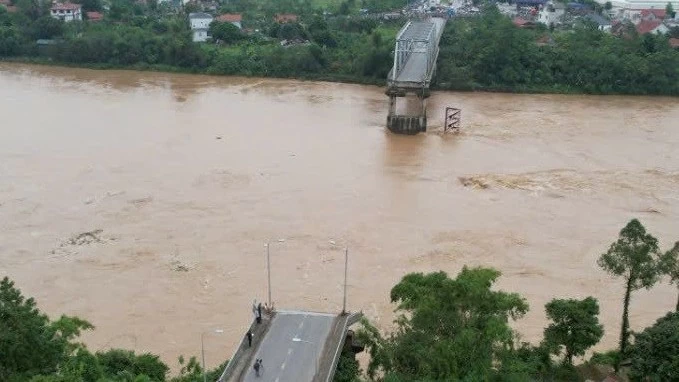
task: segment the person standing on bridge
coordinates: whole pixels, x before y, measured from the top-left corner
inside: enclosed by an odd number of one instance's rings
[[[251,331],[252,330],[248,330],[248,332],[246,334],[248,341],[248,347],[251,347],[252,343],[252,339],[253,335]]]
[[[262,306],[261,302],[260,302],[257,307],[257,322],[260,323],[261,323],[262,315]]]
[[[256,359],[255,363],[254,363],[253,367],[255,371],[256,377],[259,377],[260,375],[261,361],[260,359]]]

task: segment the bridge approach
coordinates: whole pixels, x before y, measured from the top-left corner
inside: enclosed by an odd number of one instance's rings
[[[386,93],[390,99],[387,126],[390,130],[397,133],[414,134],[426,130],[427,123],[426,112],[426,100],[429,95],[429,88],[436,71],[436,63],[439,52],[439,43],[446,19],[434,17],[423,21],[409,21],[398,33],[396,37],[393,66],[388,75]],[[417,95],[421,103],[421,108],[419,113],[415,115],[397,114],[396,109],[397,97],[406,97],[407,93]]]

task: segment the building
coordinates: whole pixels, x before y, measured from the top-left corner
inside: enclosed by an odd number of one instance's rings
[[[542,8],[539,13],[537,21],[544,24],[548,26],[548,27],[557,25],[561,23],[561,20],[565,13],[565,7],[562,3],[558,3],[554,4],[549,3]]]
[[[102,13],[93,11],[91,12],[86,12],[87,18],[90,22],[98,22],[103,20],[104,16]]]
[[[679,38],[670,38],[669,40],[669,44],[672,48],[677,49],[679,49]]]
[[[296,23],[298,20],[298,16],[295,14],[277,14],[274,16],[274,20],[278,23],[282,24],[285,23]]]
[[[189,13],[190,26],[193,33],[193,42],[203,42],[207,41],[209,37],[208,33],[209,25],[213,21],[213,17],[206,13],[199,12],[195,13]]]
[[[75,20],[80,21],[82,20],[82,16],[81,5],[67,2],[65,3],[55,3],[50,9],[51,16],[56,19],[60,19],[65,22],[70,22]]]
[[[591,13],[584,16],[584,19],[595,24],[596,25],[598,30],[603,31],[610,32],[611,30],[612,25],[610,21],[602,16],[598,14],[594,13]]]
[[[662,21],[658,20],[654,20],[650,21],[642,21],[636,25],[636,29],[639,35],[650,33],[657,34],[665,34],[669,32],[669,28],[665,25],[664,25]]]
[[[240,14],[223,14],[215,18],[215,21],[231,23],[240,29],[242,29],[242,15]]]
[[[528,20],[526,20],[520,17],[517,17],[512,20],[513,24],[519,28],[534,28],[535,26],[535,22]]]

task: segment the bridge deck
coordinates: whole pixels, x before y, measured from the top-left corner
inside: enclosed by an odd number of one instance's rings
[[[411,22],[396,38],[400,40],[406,40],[419,41],[434,46],[432,58],[429,51],[423,50],[412,51],[401,70],[397,73],[396,78],[393,78],[393,70],[389,73],[388,82],[388,86],[392,87],[407,88],[417,88],[428,87],[433,75],[436,59],[438,55],[438,44],[445,24],[445,20],[440,18],[433,18],[429,21],[423,22]],[[431,33],[433,28],[435,33]]]
[[[428,37],[432,29],[435,25],[431,22],[411,22],[401,35],[397,37],[398,39],[407,40],[428,41]]]
[[[253,340],[253,348],[242,343],[241,350],[236,352],[220,378],[219,382],[257,382],[261,381],[294,382],[326,382],[332,380],[348,327],[360,319],[361,313],[344,315],[299,311],[279,311],[272,315],[265,315],[263,324],[259,325],[253,323],[253,327],[259,330]],[[262,359],[263,369],[258,378],[253,367],[256,359]]]
[[[262,375],[266,381],[295,382],[311,381],[317,372],[317,368],[324,345],[337,315],[303,312],[279,312],[274,318],[268,333],[259,346],[244,375],[241,380],[247,382],[262,381],[255,374],[253,367],[256,358],[261,358],[264,367]]]

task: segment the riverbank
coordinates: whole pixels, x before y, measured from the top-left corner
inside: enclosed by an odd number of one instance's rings
[[[0,14],[4,26],[1,31],[0,58],[22,62],[102,69],[125,69],[234,76],[296,79],[378,85],[383,85],[392,66],[394,39],[404,20],[378,21],[371,19],[325,19],[312,15],[302,22],[270,25],[260,32],[247,34],[236,29],[229,42],[192,43],[184,14],[171,13],[95,23],[64,23],[45,15],[28,24],[17,14]],[[442,36],[436,76],[431,88],[437,90],[537,93],[653,95],[679,96],[679,51],[670,47],[667,36],[653,35],[618,37],[595,29],[577,28],[571,31],[551,32],[543,27],[520,29],[493,7],[488,7],[479,17],[450,19]],[[36,38],[43,38],[38,46]]]

